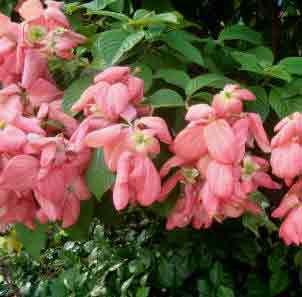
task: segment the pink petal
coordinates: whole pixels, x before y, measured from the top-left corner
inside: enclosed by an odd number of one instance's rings
[[[137,104],[142,101],[144,94],[144,81],[141,79],[137,77],[131,76],[130,75],[127,82],[128,92],[129,90],[130,99],[133,104]]]
[[[160,201],[161,202],[165,200],[172,190],[176,187],[177,183],[181,181],[183,177],[182,176],[179,172],[177,172],[166,180],[163,185],[161,191],[160,196],[159,194],[158,201]]]
[[[170,171],[171,169],[175,167],[179,167],[185,163],[186,162],[182,159],[176,156],[174,156],[172,157],[164,163],[160,171],[160,175],[162,178],[166,176]]]
[[[62,220],[62,226],[63,228],[67,228],[75,224],[80,214],[80,201],[73,196],[75,195],[70,194],[68,195],[67,196],[64,205]]]
[[[172,138],[169,131],[168,127],[166,123],[162,118],[153,116],[151,117],[143,117],[141,118],[137,121],[136,122],[137,125],[142,124],[148,128],[148,129],[152,130],[159,139],[161,141],[167,144],[169,144],[172,142]]]
[[[40,78],[33,82],[33,83],[28,91],[29,93],[29,99],[33,107],[34,106],[39,106],[44,102],[48,102],[52,101],[61,97],[63,93],[59,90],[50,82],[42,78]]]
[[[210,154],[212,158],[222,163],[228,164],[232,163],[236,160],[238,153],[238,146],[235,135],[232,129],[228,123],[224,120],[220,119],[213,122],[206,126],[203,131],[204,139]]]
[[[287,179],[291,179],[301,174],[302,170],[302,146],[297,143],[290,143],[273,149],[271,155],[271,159],[272,173],[281,178]]]
[[[203,133],[204,127],[200,125],[191,125],[193,126],[188,126],[177,135],[175,139],[170,148],[171,151],[175,153],[178,157],[187,161],[197,160],[207,153],[207,149]]]
[[[254,113],[248,113],[248,117],[250,121],[250,129],[258,145],[261,149],[264,152],[268,153],[271,151],[269,141],[266,133],[263,126],[261,118],[258,114]]]
[[[233,94],[237,97],[241,99],[242,100],[252,101],[256,99],[256,96],[250,91],[246,89],[237,89],[239,90],[235,90]]]
[[[130,199],[129,179],[130,169],[131,171],[131,166],[130,164],[133,156],[129,153],[124,153],[119,160],[117,166],[117,173],[116,180],[113,191],[113,201],[115,208],[119,211],[127,207],[128,204]]]
[[[135,188],[136,192],[136,200],[143,206],[148,206],[157,200],[161,191],[161,182],[159,174],[152,161],[148,157],[137,155],[135,159],[134,167],[131,173],[131,187]]]
[[[9,160],[2,172],[0,179],[0,183],[2,188],[16,191],[23,191],[31,189],[35,186],[39,165],[39,161],[35,158],[31,156],[27,155],[19,155]]]
[[[85,139],[85,142],[87,146],[95,148],[101,147],[112,144],[113,143],[117,141],[120,137],[122,132],[123,126],[122,124],[117,124],[108,127],[97,130],[88,134]]]
[[[113,84],[118,82],[126,78],[130,73],[130,69],[129,67],[121,66],[114,66],[105,70],[99,74],[94,78],[94,82],[97,83],[101,81],[104,81],[110,84]]]
[[[212,106],[216,113],[220,116],[222,116],[234,113],[234,114],[238,114],[242,112],[243,106],[242,102],[238,99],[235,97],[229,98],[231,99],[225,99],[223,96],[225,95],[218,94],[213,97]]]
[[[268,174],[264,172],[258,171],[260,172],[256,172],[253,176],[253,179],[256,184],[261,187],[264,187],[268,189],[274,189],[276,190],[281,188],[281,185],[276,182],[274,182]]]
[[[246,118],[236,121],[232,128],[235,134],[238,151],[237,162],[240,162],[243,158],[245,154],[246,144],[248,140],[249,132],[249,123],[248,119],[244,119]]]
[[[105,105],[101,109],[110,120],[115,120],[119,117],[121,113],[125,111],[128,105],[130,100],[129,93],[127,88],[125,84],[119,83],[117,83],[110,86],[105,101]]]
[[[24,66],[21,85],[25,88],[30,88],[37,79],[43,77],[47,71],[48,67],[48,62],[46,58],[47,57],[42,56],[38,51],[31,50],[27,50],[25,55]]]
[[[43,8],[42,3],[39,1],[41,0],[28,0],[23,2],[18,11],[21,16],[26,20],[29,20],[37,18],[42,15],[44,11]]]
[[[219,199],[217,196],[216,197],[212,191],[211,193],[210,187],[208,183],[205,183],[200,193],[200,194],[202,198],[202,203],[205,210],[209,218],[211,218],[216,215],[219,205]]]
[[[190,107],[185,117],[186,121],[198,121],[202,119],[209,120],[207,119],[211,118],[215,116],[215,110],[207,104],[197,104]]]
[[[232,195],[232,194],[234,187],[234,182],[232,166],[219,163],[215,161],[211,161],[208,166],[207,171],[207,180],[210,189],[213,194],[220,197],[227,198]]]

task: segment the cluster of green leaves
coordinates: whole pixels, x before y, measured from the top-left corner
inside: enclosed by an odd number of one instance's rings
[[[91,226],[88,241],[75,241],[63,231],[51,230],[48,246],[35,261],[24,250],[18,255],[1,250],[0,259],[0,271],[2,265],[6,265],[8,273],[22,297],[64,297],[68,296],[81,297],[99,296],[114,297],[118,296],[129,297],[167,296],[192,297],[246,297],[301,296],[301,290],[302,254],[299,249],[289,249],[263,234],[261,238],[257,238],[235,221],[231,221],[223,225],[217,226],[212,230],[200,232],[187,229],[165,233],[162,225],[144,213],[136,212],[121,216],[124,221],[112,226],[95,221]],[[0,276],[0,296],[9,296],[11,288],[5,283],[5,278]],[[125,224],[126,220],[132,224]]]

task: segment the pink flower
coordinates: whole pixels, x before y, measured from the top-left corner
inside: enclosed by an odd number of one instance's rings
[[[98,148],[103,147],[105,159],[107,165],[110,170],[115,171],[120,155],[124,152],[132,152],[144,155],[149,155],[156,156],[160,151],[160,145],[159,140],[165,142],[169,142],[172,140],[165,122],[159,118],[155,117],[148,117],[146,118],[142,118],[135,122],[133,127],[127,127],[127,125],[117,124],[106,127],[89,133],[86,137],[85,142],[88,147]]]
[[[250,193],[256,191],[260,187],[264,187],[270,189],[280,189],[281,186],[277,183],[273,181],[267,172],[269,167],[269,163],[264,159],[258,157],[252,156],[247,156],[243,159],[242,174],[242,187],[246,193]]]
[[[73,50],[80,45],[86,42],[86,38],[82,35],[67,29],[58,28],[48,34],[44,42],[46,44],[45,51],[50,51],[50,53],[54,54],[59,57],[67,60],[71,60],[74,57]]]
[[[278,147],[273,148],[271,156],[271,160],[272,172],[277,176],[284,179],[289,185],[292,180],[297,176],[301,174],[302,170],[302,148],[300,144],[293,142],[288,143]]]
[[[148,206],[157,200],[161,189],[161,184],[160,177],[154,165],[150,159],[143,155],[125,152],[120,156],[117,166],[117,176],[113,191],[113,199],[114,205],[117,210],[122,210],[127,206],[129,202],[134,203],[138,202],[141,206]]]
[[[279,235],[284,241],[286,245],[294,244],[295,245],[300,245],[302,242],[302,226],[301,222],[302,212],[302,204],[298,207],[293,209],[286,218],[282,224],[279,231]]]
[[[71,110],[74,112],[84,111],[85,116],[94,115],[115,122],[122,118],[129,122],[133,121],[137,117],[139,110],[138,104],[139,104],[143,97],[143,81],[140,79],[130,75],[130,67],[119,67],[115,66],[107,69],[96,76],[94,80],[95,84],[86,89],[79,100],[72,106]]]
[[[220,116],[225,116],[231,114],[240,114],[242,111],[243,107],[242,100],[255,100],[255,95],[246,89],[241,89],[239,85],[235,85],[229,84],[231,85],[226,85],[223,90],[219,94],[215,95],[213,99],[212,106],[215,110],[219,117]]]

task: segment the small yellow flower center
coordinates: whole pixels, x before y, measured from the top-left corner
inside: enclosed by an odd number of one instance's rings
[[[183,176],[188,183],[193,184],[196,182],[196,178],[199,176],[199,172],[196,168],[192,167],[183,167],[181,170]]]
[[[225,91],[223,91],[223,98],[225,102],[226,100],[226,102],[231,100],[232,98],[232,93]]]
[[[131,137],[134,144],[136,150],[138,151],[142,151],[146,148],[154,143],[154,139],[152,136],[144,134],[144,133],[140,131],[137,131],[133,133]]]
[[[5,128],[6,124],[4,120],[0,120],[0,129],[3,130]]]
[[[47,33],[47,29],[45,27],[38,25],[34,26],[32,26],[29,30],[27,34],[27,39],[32,43],[37,43],[42,41],[45,37]]]
[[[249,158],[245,158],[243,162],[243,167],[242,169],[243,175],[247,177],[251,175],[256,171],[259,170],[260,167]]]

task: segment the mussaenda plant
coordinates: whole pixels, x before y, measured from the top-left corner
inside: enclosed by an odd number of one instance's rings
[[[287,217],[280,228],[280,235],[287,244],[302,244],[302,226],[300,219],[302,208],[300,201],[301,179],[293,180],[301,175],[302,157],[301,137],[302,133],[302,118],[300,113],[296,113],[280,122],[275,129],[278,133],[270,143],[259,114],[244,111],[244,102],[257,99],[253,93],[237,84],[226,84],[221,92],[213,96],[211,105],[203,103],[189,106],[185,118],[187,126],[177,134],[169,127],[167,119],[154,114],[152,107],[144,99],[144,81],[135,75],[128,66],[111,66],[95,76],[93,82],[74,103],[70,110],[75,117],[64,112],[62,108],[63,91],[57,86],[49,68],[49,61],[54,58],[69,60],[75,59],[74,50],[86,42],[86,38],[72,30],[68,20],[62,11],[62,3],[54,1],[45,1],[46,7],[38,0],[19,1],[16,9],[23,21],[19,23],[12,22],[8,17],[0,14],[0,80],[2,87],[0,91],[0,169],[0,226],[21,223],[33,229],[36,223],[61,222],[63,229],[72,226],[79,219],[81,201],[87,200],[93,196],[84,178],[94,149],[102,149],[107,170],[116,175],[112,190],[113,204],[117,211],[122,211],[130,205],[147,207],[155,203],[164,203],[175,188],[180,187],[179,197],[167,217],[166,226],[168,230],[185,227],[190,224],[196,229],[208,228],[215,222],[221,222],[228,218],[237,218],[248,212],[256,216],[263,214],[263,209],[251,198],[251,194],[262,188],[273,190],[280,189],[281,185],[273,180],[269,172],[270,164],[263,155],[271,153],[272,172],[289,186],[294,184],[279,207],[273,213],[273,217]],[[170,156],[161,167],[155,161],[164,147],[168,149]]]

